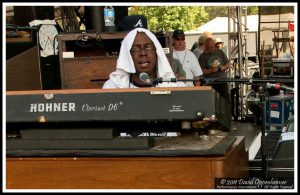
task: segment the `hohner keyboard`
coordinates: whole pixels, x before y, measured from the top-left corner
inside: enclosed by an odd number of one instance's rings
[[[8,123],[31,122],[56,122],[96,122],[131,121],[164,121],[187,120],[197,120],[204,117],[212,117],[214,108],[213,93],[210,87],[202,87],[198,88],[170,88],[132,89],[122,90],[118,89],[104,90],[63,90],[41,91],[7,92],[7,106],[6,119]]]
[[[20,155],[21,150],[23,155],[27,153],[31,154],[38,150],[39,151],[83,150],[145,150],[154,146],[154,140],[151,136],[147,137],[134,136],[130,137],[119,137],[120,133],[126,132],[132,135],[137,135],[143,132],[179,132],[186,129],[183,124],[210,118],[215,115],[218,119],[218,109],[215,104],[215,92],[209,87],[188,87],[184,88],[148,88],[126,89],[101,89],[67,90],[22,91],[7,92],[6,96],[7,148],[8,153],[12,155]],[[188,128],[193,129],[190,125]]]

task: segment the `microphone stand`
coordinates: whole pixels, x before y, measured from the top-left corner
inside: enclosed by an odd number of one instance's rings
[[[242,79],[236,78],[232,79],[228,78],[202,78],[200,79],[201,83],[206,80],[206,84],[214,85],[217,84],[232,82],[244,83],[252,85],[259,85],[259,92],[261,111],[261,118],[262,124],[261,134],[262,132],[261,139],[261,154],[262,162],[261,160],[262,172],[262,179],[266,179],[267,177],[267,167],[268,167],[266,151],[266,127],[267,127],[266,122],[266,97],[268,94],[266,83],[274,83],[281,82],[288,83],[292,83],[295,81],[292,79],[286,79],[282,80],[278,79],[259,79],[261,78],[255,79]],[[196,81],[193,79],[186,79],[178,80],[175,78],[168,79],[164,80],[160,78],[156,80],[157,83],[164,82],[173,82],[182,81],[186,82],[191,81],[189,82]],[[270,124],[268,127],[268,133],[270,133],[269,130]],[[271,120],[269,120],[269,123],[271,123]]]
[[[266,97],[267,91],[265,85],[260,85],[259,89],[259,93],[261,110],[261,125],[262,123],[261,131],[262,135],[261,136],[261,154],[262,162],[261,160],[262,172],[262,179],[266,179],[267,177],[267,168],[268,164],[267,164],[266,147],[266,135],[265,137],[266,129],[266,101]],[[271,121],[268,122],[271,123]],[[270,107],[270,104],[269,105]],[[270,128],[270,125],[269,126]]]
[[[266,85],[268,83],[275,83],[279,81],[275,79],[229,79],[223,78],[225,79],[216,79],[211,83],[215,84],[227,82],[233,82],[246,83],[252,85],[259,85],[259,92],[261,111],[261,119],[262,123],[261,130],[262,135],[261,138],[261,156],[262,162],[261,160],[262,174],[262,179],[266,179],[267,177],[267,172],[268,164],[266,152],[266,138],[265,133],[266,135],[266,131],[267,129],[270,134],[270,126],[269,124],[268,129],[265,127],[267,127],[266,122],[266,96],[268,96],[268,93]],[[285,82],[291,83],[294,81],[292,80],[288,81]],[[271,124],[271,119],[269,119],[269,123]],[[271,106],[270,103],[269,101],[269,106]]]

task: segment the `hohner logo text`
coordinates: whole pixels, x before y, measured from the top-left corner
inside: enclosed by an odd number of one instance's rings
[[[30,108],[30,112],[67,112],[76,111],[75,108],[75,103],[37,103],[35,104],[31,104]]]

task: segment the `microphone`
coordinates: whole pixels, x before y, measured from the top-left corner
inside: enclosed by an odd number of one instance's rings
[[[142,81],[147,84],[153,86],[152,82],[150,78],[147,73],[143,72],[141,73],[140,73],[139,77],[141,81]]]
[[[287,91],[293,91],[294,93],[294,89],[290,87],[283,85],[279,84],[281,83],[270,84],[272,83],[267,83],[267,88],[272,89],[282,90]]]

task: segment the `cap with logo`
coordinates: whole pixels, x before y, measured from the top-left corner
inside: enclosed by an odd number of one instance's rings
[[[175,30],[174,30],[172,38],[173,37],[174,38],[181,37],[185,37],[185,35],[183,31],[181,30],[177,30],[179,29]]]
[[[147,29],[147,20],[145,16],[141,15],[130,15],[125,17],[124,17],[122,21],[120,22],[118,26],[120,31],[130,31],[136,28],[143,28]]]

